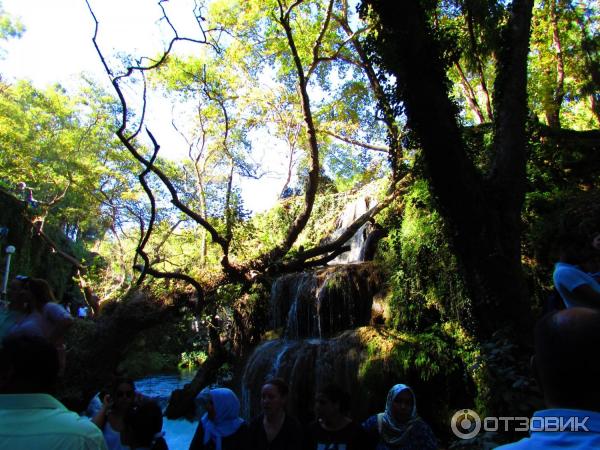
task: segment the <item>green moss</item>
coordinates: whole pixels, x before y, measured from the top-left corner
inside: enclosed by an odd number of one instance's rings
[[[385,224],[390,230],[387,237],[379,247],[382,264],[393,269],[390,286],[391,290],[390,303],[392,314],[392,324],[399,329],[405,329],[417,332],[422,331],[435,324],[443,323],[448,320],[457,320],[468,311],[468,300],[456,259],[452,253],[445,232],[445,224],[434,207],[427,183],[423,180],[417,180],[404,197],[403,209],[394,213],[393,206],[383,218]]]
[[[408,384],[419,394],[419,411],[439,430],[447,430],[448,418],[458,409],[473,406],[471,399],[475,396],[474,385],[464,377],[467,371],[457,339],[441,327],[434,327],[426,332],[418,333],[411,333],[392,331],[382,328],[367,327],[359,329],[361,341],[364,345],[365,353],[358,371],[359,383],[363,391],[360,395],[382,396],[382,387],[400,383]]]

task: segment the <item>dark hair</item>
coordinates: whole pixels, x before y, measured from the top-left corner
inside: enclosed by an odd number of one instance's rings
[[[536,324],[535,333],[535,344],[536,366],[546,399],[560,408],[568,408],[592,410],[600,410],[600,390],[596,387],[600,376],[600,363],[597,354],[600,343],[600,311],[587,308],[570,308],[557,312],[551,313],[545,316]]]
[[[126,431],[131,437],[137,446],[149,447],[153,450],[169,450],[166,442],[162,436],[156,436],[162,431],[163,421],[162,411],[160,407],[154,400],[146,400],[129,408],[124,415],[124,426]]]
[[[349,411],[350,407],[350,397],[348,393],[339,386],[335,384],[329,384],[318,390],[317,395],[321,395],[325,397],[330,401],[339,405],[340,411],[344,413]]]
[[[111,393],[114,395],[117,391],[120,385],[123,384],[127,384],[131,386],[134,391],[135,391],[135,384],[133,379],[128,377],[119,377],[117,378],[116,378],[112,386]]]
[[[5,385],[0,387],[0,392],[9,393],[53,393],[58,376],[59,366],[58,354],[55,347],[44,338],[36,336],[21,336],[17,337],[9,337],[4,340],[0,349],[0,373],[6,374],[8,378]]]
[[[263,387],[266,385],[272,385],[276,387],[280,395],[280,396],[285,397],[288,395],[289,391],[289,386],[282,378],[274,377],[276,378],[271,378],[266,381],[263,385]]]
[[[598,255],[599,251],[592,246],[592,241],[598,233],[598,225],[596,221],[581,217],[581,214],[565,214],[559,221],[559,228],[556,242],[559,252],[560,259],[564,262],[576,265],[583,263]]]
[[[42,306],[49,302],[55,302],[56,300],[51,288],[47,281],[43,279],[39,278],[34,278],[26,276],[21,276],[19,275],[14,278],[21,283],[23,287],[29,290],[38,304]]]

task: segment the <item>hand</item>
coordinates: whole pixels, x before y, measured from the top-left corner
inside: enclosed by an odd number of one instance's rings
[[[110,394],[105,394],[102,400],[102,405],[105,410],[111,409],[114,403],[114,402]]]

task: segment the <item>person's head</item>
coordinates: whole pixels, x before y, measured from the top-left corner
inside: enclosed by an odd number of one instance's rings
[[[350,399],[348,394],[340,387],[334,384],[331,384],[319,389],[315,398],[315,413],[318,420],[329,421],[337,416],[346,414],[348,412],[350,405]]]
[[[600,254],[600,233],[585,222],[579,225],[574,223],[565,223],[570,221],[563,220],[561,224],[561,229],[556,239],[559,252],[559,257],[561,261],[576,265],[580,265],[585,263],[592,259],[597,258]]]
[[[416,416],[416,403],[414,394],[411,388],[403,384],[397,384],[391,388],[388,394],[386,402],[386,408],[385,412],[391,416],[396,422],[401,423],[407,422],[407,421]]]
[[[600,310],[577,307],[552,313],[545,316],[537,323],[535,331],[535,346],[534,367],[543,392],[547,406],[553,408],[570,408],[600,411],[600,390],[597,383],[600,378],[600,359],[597,352],[600,347]]]
[[[133,449],[140,447],[149,448],[153,450],[166,449],[166,444],[162,435],[163,418],[161,408],[155,401],[149,400],[145,400],[139,404],[130,406],[125,413],[123,418],[124,428],[120,435],[121,443]]]
[[[261,404],[263,411],[267,416],[277,414],[285,411],[286,404],[289,388],[286,382],[280,378],[273,378],[266,381],[261,390]]]
[[[52,344],[40,337],[22,336],[18,337],[9,337],[4,340],[0,349],[0,393],[53,393],[59,370],[59,362],[57,350]]]
[[[123,412],[133,405],[135,397],[135,385],[133,380],[129,378],[117,378],[113,385],[111,395],[113,402],[113,406],[115,409]]]
[[[19,275],[9,283],[8,290],[8,298],[12,309],[23,312],[29,312],[33,310],[40,309],[50,301],[56,301],[49,285],[45,280],[26,276]]]
[[[209,391],[210,398],[206,404],[207,417],[216,424],[238,418],[240,413],[240,403],[234,392],[227,388],[216,388]]]

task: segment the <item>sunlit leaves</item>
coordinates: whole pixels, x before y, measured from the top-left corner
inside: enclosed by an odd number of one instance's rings
[[[113,100],[92,84],[85,85],[79,95],[70,95],[58,85],[42,90],[36,88],[27,82],[20,82],[12,86],[5,86],[0,95],[0,168],[7,189],[14,190],[17,183],[22,182],[32,189],[34,198],[43,204],[50,203],[65,192],[65,196],[53,207],[48,220],[64,227],[74,226],[83,232],[86,227],[105,229],[110,221],[104,205],[107,196],[111,198],[125,194],[131,185],[132,166],[118,146],[113,133],[115,107]]]

